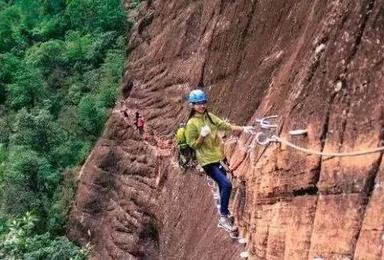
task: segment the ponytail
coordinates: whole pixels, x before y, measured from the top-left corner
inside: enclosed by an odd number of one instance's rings
[[[207,117],[211,124],[216,126],[216,124],[213,120],[209,114],[207,110],[205,110],[204,115],[205,113]],[[188,123],[189,119],[190,119],[194,116],[195,112],[196,111],[192,108],[190,112],[187,121],[186,119],[186,124]]]
[[[213,121],[207,110],[206,109],[204,113],[207,115],[207,116],[212,125],[215,125],[216,126],[215,122]]]
[[[187,121],[188,123],[189,119],[190,119],[194,116],[195,112],[193,108],[192,108],[189,114]]]

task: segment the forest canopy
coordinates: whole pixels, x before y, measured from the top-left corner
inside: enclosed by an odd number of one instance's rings
[[[0,252],[0,258],[25,259],[84,259],[88,250],[79,248],[65,237],[65,228],[66,218],[75,190],[76,183],[74,178],[77,167],[84,162],[96,140],[100,135],[111,108],[114,106],[125,60],[125,48],[132,24],[127,18],[119,0],[0,0]]]

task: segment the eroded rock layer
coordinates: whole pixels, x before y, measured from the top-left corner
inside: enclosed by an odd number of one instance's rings
[[[281,144],[272,144],[266,147],[255,144],[255,136],[243,135],[226,139],[226,152],[234,171],[234,190],[231,208],[237,219],[242,235],[249,240],[245,248],[232,241],[225,232],[216,228],[217,214],[206,178],[193,171],[181,176],[176,166],[172,138],[178,123],[186,119],[189,110],[184,97],[198,83],[203,82],[209,95],[209,109],[236,124],[257,125],[256,119],[268,115],[278,115],[278,134],[283,139],[315,151],[336,152],[362,151],[383,145],[384,128],[384,1],[375,0],[345,1],[305,0],[237,1],[216,0],[204,1],[170,0],[143,2],[138,13],[139,18],[128,46],[128,58],[121,94],[132,116],[125,120],[117,105],[107,124],[106,129],[81,171],[79,187],[70,218],[69,236],[82,244],[92,242],[92,259],[238,259],[240,251],[249,250],[252,259],[383,259],[384,221],[384,167],[381,152],[355,157],[324,157],[303,153]],[[133,125],[133,113],[140,110],[146,119],[145,136],[141,137]],[[287,132],[294,129],[308,129],[307,136],[290,136]]]

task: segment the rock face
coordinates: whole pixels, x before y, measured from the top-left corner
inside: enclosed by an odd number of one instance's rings
[[[301,152],[282,144],[256,145],[255,136],[244,135],[226,140],[226,153],[234,170],[232,211],[237,218],[242,235],[249,241],[245,249],[231,240],[225,232],[216,228],[217,215],[206,178],[192,171],[182,176],[175,165],[175,153],[172,142],[178,122],[185,120],[189,112],[184,96],[198,83],[203,82],[209,95],[211,111],[239,125],[257,125],[256,119],[268,115],[278,114],[278,134],[283,139],[315,151],[336,152],[362,151],[383,145],[384,133],[384,1],[374,0],[313,0],[231,1],[227,0],[193,1],[181,0],[155,1],[142,2],[128,49],[128,58],[121,94],[132,116],[125,120],[117,106],[108,122],[104,133],[82,169],[77,195],[70,215],[69,236],[83,245],[90,241],[93,245],[92,259],[238,259],[240,251],[249,250],[252,259],[383,259],[384,225],[384,165],[381,152],[355,157],[322,157]],[[139,109],[146,119],[145,136],[141,137],[133,126],[133,113]],[[289,136],[288,130],[307,129],[307,136]]]

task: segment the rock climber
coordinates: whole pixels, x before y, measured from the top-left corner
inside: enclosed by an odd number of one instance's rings
[[[139,115],[138,119],[137,120],[137,127],[140,134],[141,135],[145,134],[144,133],[144,123],[145,123],[144,119],[142,115]]]
[[[123,115],[125,119],[129,119],[128,111],[128,107],[126,106],[124,101],[120,101],[120,111]]]
[[[196,153],[196,158],[198,162],[202,167],[208,176],[214,180],[219,187],[220,199],[220,215],[218,227],[223,228],[229,232],[233,232],[235,228],[228,206],[232,188],[231,182],[227,176],[227,173],[222,164],[225,159],[224,153],[222,147],[222,141],[219,135],[219,131],[231,131],[244,132],[250,134],[254,134],[255,130],[253,126],[239,126],[228,123],[211,113],[207,111],[208,96],[205,92],[199,89],[195,89],[190,92],[188,97],[188,101],[192,109],[190,113],[185,132],[186,142]]]
[[[137,110],[135,113],[134,125],[136,126],[137,130],[138,128],[138,120],[140,116],[140,114]]]

